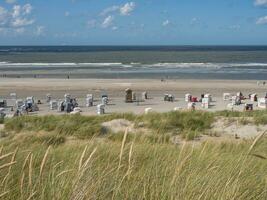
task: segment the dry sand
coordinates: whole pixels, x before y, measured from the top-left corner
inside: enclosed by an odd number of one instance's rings
[[[235,94],[240,91],[246,96],[252,93],[257,93],[261,97],[265,97],[267,90],[267,86],[257,85],[257,81],[250,81],[207,80],[170,80],[163,82],[153,79],[150,80],[146,79],[68,79],[14,79],[2,78],[0,81],[0,98],[10,99],[9,93],[16,92],[19,99],[23,99],[29,96],[34,96],[36,100],[39,99],[45,104],[40,105],[40,110],[37,114],[43,115],[50,114],[60,114],[56,111],[51,111],[48,104],[45,101],[47,93],[50,93],[55,100],[63,99],[64,93],[69,93],[78,99],[79,106],[83,109],[83,114],[88,115],[96,114],[96,105],[100,103],[100,98],[101,94],[108,94],[110,99],[110,104],[106,108],[106,113],[121,112],[133,112],[137,114],[142,114],[145,108],[150,107],[155,111],[160,112],[165,112],[172,111],[176,107],[187,108],[187,104],[184,100],[184,96],[186,93],[190,93],[194,96],[200,97],[201,94],[206,93],[212,94],[214,102],[212,102],[212,106],[209,111],[223,110],[227,109],[228,102],[223,101],[222,96],[224,92],[227,92]],[[139,104],[135,103],[124,103],[125,88],[131,88],[139,97],[143,91],[148,91],[149,99]],[[93,94],[96,101],[94,107],[88,108],[85,107],[85,100],[86,94]],[[166,93],[173,94],[176,98],[175,102],[163,102],[163,95]],[[243,110],[243,105],[235,107],[236,110]],[[14,105],[14,101],[8,100],[10,106]],[[197,105],[197,109],[202,109],[199,103]]]

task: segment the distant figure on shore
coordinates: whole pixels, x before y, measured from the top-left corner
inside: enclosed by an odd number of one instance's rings
[[[70,79],[70,76],[68,74],[67,79]]]

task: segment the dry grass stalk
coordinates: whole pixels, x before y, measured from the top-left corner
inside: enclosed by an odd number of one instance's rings
[[[0,165],[0,170],[11,166],[17,162],[15,161],[13,162],[7,163],[1,166]]]
[[[14,154],[14,152],[13,152],[0,156],[0,160],[4,159]]]
[[[133,142],[132,142],[129,153],[128,166],[128,167],[127,171],[121,180],[119,186],[116,188],[120,188],[120,187],[127,176],[128,177],[130,175],[132,167],[131,166],[131,160],[133,149]]]
[[[85,169],[90,161],[92,157],[95,153],[97,149],[98,148],[95,148],[90,155],[87,160],[86,160],[82,166],[83,169]]]
[[[86,146],[81,156],[79,164],[78,175],[77,179],[75,179],[74,188],[72,194],[73,192],[72,196],[74,196],[70,199],[85,199],[83,198],[84,196],[84,191],[81,191],[81,189],[78,184],[80,180],[83,176],[86,170],[87,170],[87,166],[95,153],[97,149],[97,148],[94,149],[88,158],[84,163],[82,161],[85,156],[85,153],[87,149],[87,146]],[[80,195],[78,194],[83,195],[80,197],[76,195]],[[58,177],[60,175],[59,173]]]
[[[130,147],[129,155],[128,162],[128,169],[130,172],[131,166],[131,160],[133,152],[133,146],[134,144],[133,141]]]
[[[57,178],[69,172],[74,171],[73,169],[71,170],[66,170],[61,172],[57,175],[56,176],[55,178]]]
[[[23,164],[22,169],[22,173],[20,181],[20,187],[21,197],[23,194],[24,182],[25,176],[25,172],[24,171],[29,160],[31,153],[31,151],[26,157]]]
[[[57,163],[53,166],[53,169],[56,169],[59,165],[63,163],[63,161],[61,161]]]
[[[173,178],[171,182],[171,186],[173,186],[177,177],[179,176],[180,172],[188,159],[191,157],[191,154],[190,154],[184,158],[181,162],[176,169],[176,173],[175,171]]]
[[[263,133],[257,136],[253,143],[250,147],[248,152],[248,156],[250,154],[253,149],[256,145],[259,140],[265,135],[267,131],[264,131]]]
[[[85,156],[86,151],[88,147],[89,146],[85,146],[84,150],[80,158],[78,170],[80,171],[82,167],[83,160]]]
[[[36,193],[36,191],[32,193],[27,199],[28,200],[32,199]]]
[[[119,162],[118,169],[119,170],[121,166],[122,156],[123,156],[123,152],[127,137],[128,133],[128,127],[125,131],[121,146],[119,158]]]
[[[27,162],[28,163],[31,153],[31,151],[26,157],[23,164],[22,169],[23,172],[26,167]]]
[[[1,194],[0,193],[0,198],[4,197],[5,195],[9,193],[9,191],[7,191],[5,192]]]
[[[32,173],[33,169],[32,171],[33,159],[33,154],[30,155],[29,164],[29,171],[28,176],[29,182],[28,183],[28,187],[31,188],[32,184]]]
[[[4,185],[4,184],[7,180],[11,172],[11,170],[12,166],[16,163],[15,158],[18,151],[18,149],[17,147],[13,154],[10,162],[8,165],[9,165],[8,168],[9,166],[8,172],[4,178],[2,182],[2,185]]]
[[[204,146],[203,146],[201,151],[199,157],[203,157],[202,156],[204,153],[208,144],[207,140],[204,144]]]
[[[44,167],[46,163],[48,156],[49,151],[51,147],[50,145],[46,151],[41,163],[39,176],[41,177],[43,173]]]
[[[23,191],[24,186],[23,188],[24,184],[25,173],[23,171],[23,173],[20,180],[20,187],[21,197],[23,194],[24,189]]]
[[[0,156],[2,154],[3,148],[3,144],[0,148]]]

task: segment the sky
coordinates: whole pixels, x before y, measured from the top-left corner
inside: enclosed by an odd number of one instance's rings
[[[0,45],[267,45],[267,0],[125,0],[10,0],[0,0]]]

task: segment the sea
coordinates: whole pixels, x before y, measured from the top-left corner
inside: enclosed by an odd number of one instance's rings
[[[84,78],[121,79],[207,79],[246,80],[267,80],[267,46],[0,46],[0,78],[10,77],[15,78]]]

